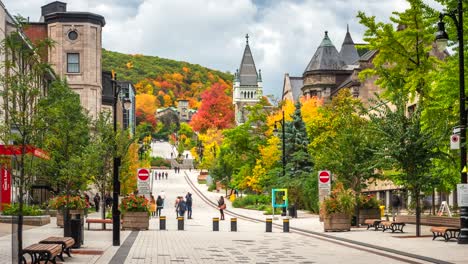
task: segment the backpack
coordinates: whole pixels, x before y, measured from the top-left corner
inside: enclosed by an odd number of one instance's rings
[[[181,211],[185,212],[186,210],[186,202],[184,201],[180,201],[178,204],[179,211]]]

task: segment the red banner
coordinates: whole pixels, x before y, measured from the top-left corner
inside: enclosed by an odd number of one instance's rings
[[[11,175],[10,171],[6,168],[2,166],[0,171],[1,177],[1,185],[0,210],[3,210],[3,205],[6,204],[10,204],[11,202]]]
[[[23,150],[22,146],[16,145],[0,145],[0,155],[6,156],[21,155]],[[24,149],[24,154],[31,154],[36,157],[47,160],[51,158],[48,155],[48,153],[41,149],[28,145],[26,145]]]

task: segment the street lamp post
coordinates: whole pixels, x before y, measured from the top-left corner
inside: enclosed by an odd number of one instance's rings
[[[113,232],[113,246],[120,246],[120,212],[118,208],[120,188],[119,174],[119,170],[121,159],[117,154],[117,142],[115,142],[114,147],[113,170],[113,199],[112,210]],[[113,105],[113,127],[115,135],[117,135],[117,103],[121,90],[121,86],[117,84],[117,76],[113,71],[112,78],[112,85],[114,98]],[[126,97],[123,101],[123,106],[125,110],[129,109],[131,105],[131,101]]]
[[[285,174],[286,161],[285,152],[285,122],[284,111],[282,111],[282,120],[278,121],[275,121],[274,128],[274,132],[277,133],[278,131],[277,127],[277,123],[279,123],[281,124],[282,132],[282,175],[284,178]]]
[[[463,24],[463,9],[462,0],[458,0],[458,5],[456,9],[448,13],[440,13],[440,20],[438,23],[438,31],[436,34],[436,43],[439,50],[445,50],[448,40],[448,35],[445,30],[445,24],[442,19],[446,16],[450,17],[456,25],[459,48],[459,112],[460,140],[460,157],[461,179],[462,184],[467,184],[467,174],[465,168],[467,164],[466,157],[466,133],[467,115],[465,107],[465,100],[466,102],[465,93],[464,58]],[[458,244],[468,244],[468,207],[464,206],[460,206],[460,234],[458,238]]]

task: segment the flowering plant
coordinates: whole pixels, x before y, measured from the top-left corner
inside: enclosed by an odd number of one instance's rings
[[[120,206],[120,210],[123,212],[149,212],[149,201],[143,196],[136,196],[132,194],[122,199]]]
[[[378,209],[379,207],[379,202],[374,195],[361,195],[357,197],[357,202],[359,206],[360,209]]]
[[[354,191],[350,189],[345,189],[342,183],[337,183],[334,188],[330,196],[324,199],[321,205],[320,210],[322,215],[326,216],[335,213],[344,213],[351,214],[355,207],[356,203]]]
[[[83,209],[87,207],[85,200],[82,197],[78,196],[69,196],[64,195],[60,196],[57,196],[53,198],[49,201],[49,206],[54,209],[64,209],[67,205],[69,209]]]

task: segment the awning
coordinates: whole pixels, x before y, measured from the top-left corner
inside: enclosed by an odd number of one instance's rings
[[[0,156],[6,156],[21,155],[22,153],[22,146],[14,145],[0,145]],[[47,152],[41,149],[37,148],[33,147],[35,146],[26,145],[25,148],[25,154],[30,154],[36,157],[43,159],[49,160],[50,158]]]

